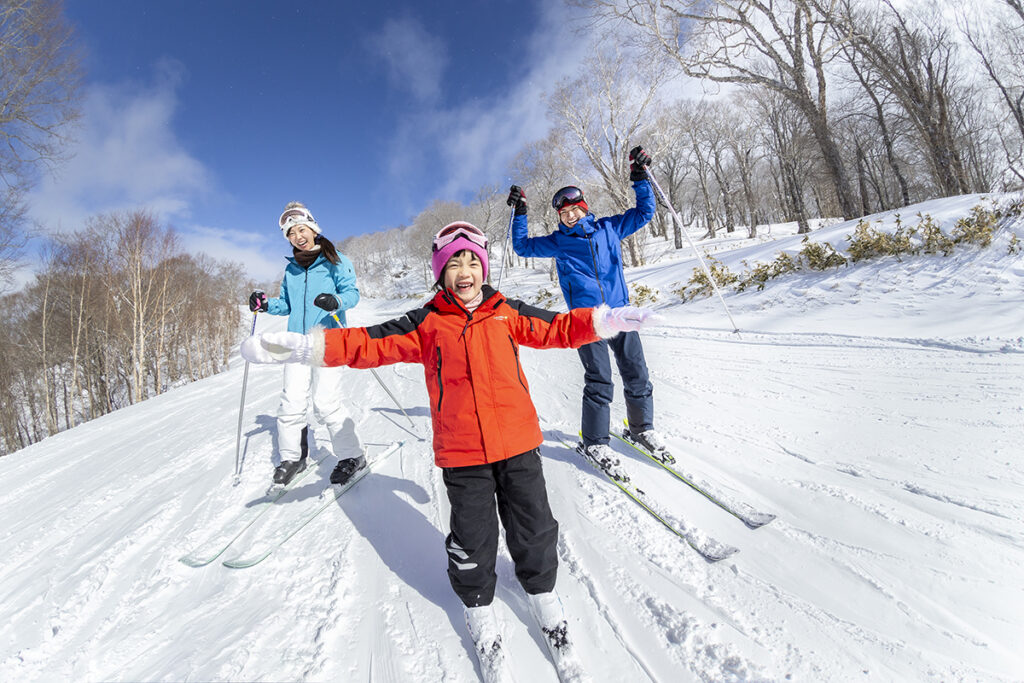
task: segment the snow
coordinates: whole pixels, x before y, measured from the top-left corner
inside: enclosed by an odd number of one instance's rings
[[[670,291],[689,279],[695,259],[653,240],[650,265],[628,271],[629,280],[657,288],[665,324],[642,334],[655,387],[657,423],[685,468],[778,519],[757,531],[750,529],[620,443],[615,445],[638,486],[688,525],[741,551],[720,563],[708,563],[557,441],[576,434],[583,375],[574,350],[524,350],[522,356],[548,440],[543,448],[550,499],[561,529],[558,587],[580,650],[596,681],[1007,681],[1024,679],[1024,467],[1024,256],[1007,254],[1012,233],[1024,239],[1024,220],[1005,225],[989,248],[966,247],[949,257],[884,258],[823,273],[801,273],[770,281],[763,291],[726,292],[725,300],[741,331],[734,334],[716,297],[682,304]],[[0,459],[3,563],[0,569],[0,670],[9,681],[98,680],[291,680],[472,681],[479,677],[460,606],[445,577],[448,500],[430,453],[427,398],[419,366],[399,365],[377,370],[414,422],[414,430],[369,373],[347,370],[347,403],[373,453],[399,439],[405,446],[260,565],[245,570],[186,566],[176,560],[217,534],[263,496],[274,465],[275,412],[281,383],[280,367],[251,366],[245,407],[243,475],[233,487],[242,363],[229,371],[82,425]],[[555,674],[503,547],[496,603],[517,681],[555,681]],[[331,467],[323,427],[315,427],[316,454],[327,459],[219,559],[234,557],[263,535],[318,506]],[[777,225],[770,234],[751,241],[737,232],[699,245],[732,270],[800,248],[800,237]],[[904,223],[924,212],[946,227],[985,197],[972,196],[930,202],[900,211]],[[416,302],[364,299],[351,314],[352,324],[368,324],[399,315]],[[505,274],[506,292],[527,298],[550,283],[543,270]],[[818,228],[811,237],[840,246],[854,222]],[[260,317],[258,330],[283,328],[284,319]],[[893,225],[890,214],[872,217],[873,225]],[[625,414],[618,391],[612,419]]]

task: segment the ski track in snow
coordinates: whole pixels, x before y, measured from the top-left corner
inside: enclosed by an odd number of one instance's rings
[[[642,333],[655,391],[657,423],[685,471],[777,519],[754,531],[630,449],[616,449],[638,488],[697,533],[740,549],[726,560],[710,564],[552,436],[575,442],[583,375],[575,352],[522,350],[521,357],[547,440],[542,448],[549,498],[560,525],[558,586],[573,635],[595,681],[1018,681],[1024,679],[1024,573],[1024,476],[1020,443],[1024,428],[1024,266],[1006,254],[1007,231],[987,250],[968,250],[947,259],[886,260],[772,281],[764,291],[726,296],[742,331],[731,335],[715,299],[663,307],[667,324]],[[346,401],[365,441],[376,447],[401,439],[406,446],[259,566],[231,571],[219,563],[315,506],[335,461],[331,456],[215,562],[203,568],[185,567],[177,558],[226,531],[249,505],[262,500],[273,469],[280,368],[251,367],[245,412],[241,484],[232,487],[241,363],[230,371],[116,412],[1,459],[0,539],[6,550],[0,576],[0,666],[4,680],[274,680],[473,681],[479,674],[461,611],[445,573],[449,503],[431,452],[427,399],[419,366],[392,366],[379,371],[417,426],[411,426],[368,372],[345,371]],[[518,681],[558,680],[504,547],[499,551],[496,605]],[[654,263],[628,274],[668,292],[694,265]],[[352,312],[354,325],[383,321],[417,304],[366,300]],[[715,257],[768,260],[779,248],[766,241]],[[549,286],[545,274],[509,278],[509,289]],[[329,454],[325,429],[314,424],[317,457]],[[622,422],[621,384],[617,376],[613,424]],[[837,225],[820,233],[834,242],[853,229]],[[259,319],[259,330],[283,329],[283,319]]]

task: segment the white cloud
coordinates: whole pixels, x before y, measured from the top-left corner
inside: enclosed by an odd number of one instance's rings
[[[138,84],[89,85],[83,104],[83,118],[76,134],[77,142],[71,150],[73,156],[51,176],[46,176],[29,196],[30,214],[45,231],[74,229],[82,226],[88,216],[113,210],[146,208],[166,218],[185,218],[195,198],[208,190],[212,177],[204,165],[182,148],[174,133],[172,123],[182,68],[176,63],[169,61],[159,64],[154,84],[140,88]]]
[[[280,278],[286,265],[285,256],[291,254],[291,249],[278,231],[267,235],[255,235],[252,231],[232,230],[218,227],[198,226],[190,226],[187,232],[179,232],[183,247],[187,252],[195,254],[203,253],[219,261],[228,261],[242,264],[246,275],[260,282],[268,282]]]
[[[388,77],[394,89],[410,92],[415,99],[421,102],[432,102],[437,100],[440,94],[444,69],[448,62],[447,49],[442,41],[430,33],[417,20],[406,18],[388,20],[378,33],[367,38],[366,42],[370,52],[382,59],[387,66]]]
[[[453,107],[423,108],[403,120],[390,145],[390,176],[400,179],[426,167],[435,167],[439,183],[433,195],[443,199],[456,199],[489,184],[501,186],[517,180],[508,177],[508,166],[525,145],[545,137],[551,126],[547,113],[547,96],[562,80],[578,76],[584,59],[602,44],[603,38],[581,18],[579,12],[560,3],[538,3],[539,17],[534,31],[527,36],[518,36],[521,78],[510,82],[501,93],[488,99],[463,102]],[[434,146],[425,145],[424,141],[432,141]]]

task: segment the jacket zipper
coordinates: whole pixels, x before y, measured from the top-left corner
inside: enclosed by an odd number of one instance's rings
[[[308,332],[307,317],[307,312],[308,304],[307,306],[308,288],[308,267],[304,273],[304,292],[302,300],[303,314],[303,333]]]
[[[517,377],[521,385],[525,389],[527,389],[521,371],[521,366],[518,351],[518,349],[512,336],[510,334],[508,337],[512,347],[516,362],[517,373]]]
[[[602,303],[607,303],[598,271],[596,248],[592,241],[592,235],[588,235],[587,238],[593,262],[595,278],[597,282],[601,296]]]
[[[438,395],[437,408],[437,412],[440,413],[443,397],[442,368],[442,359],[440,346],[436,346],[437,358],[437,362],[436,366],[437,370]]]

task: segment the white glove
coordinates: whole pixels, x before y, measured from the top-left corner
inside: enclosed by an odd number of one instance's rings
[[[314,347],[312,336],[287,331],[285,332],[269,332],[256,336],[251,336],[243,342],[240,349],[242,357],[253,363],[309,363]]]
[[[593,315],[594,330],[603,338],[610,338],[624,331],[632,331],[658,324],[662,321],[662,316],[650,309],[628,306],[612,308],[602,305],[595,309]]]

